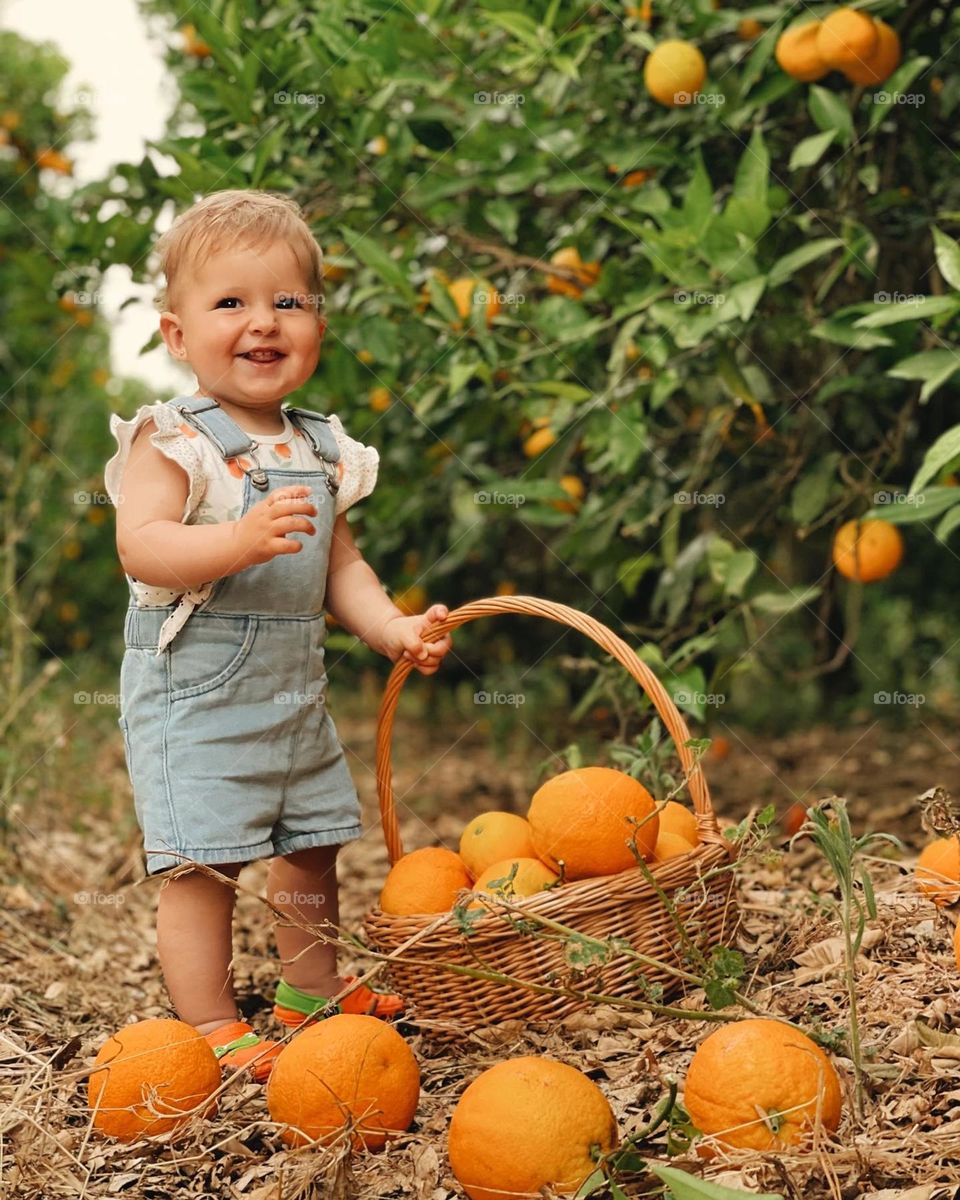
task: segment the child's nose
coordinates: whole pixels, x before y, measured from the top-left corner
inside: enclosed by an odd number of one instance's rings
[[[251,308],[250,315],[250,328],[252,332],[261,332],[273,330],[277,327],[277,318],[275,310],[272,305],[259,305]]]

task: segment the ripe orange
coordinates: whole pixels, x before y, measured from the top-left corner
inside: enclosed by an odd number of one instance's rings
[[[212,52],[208,44],[198,37],[194,24],[185,24],[180,31],[184,39],[184,52],[198,58],[204,58],[210,56]]]
[[[221,1085],[221,1068],[211,1046],[195,1028],[176,1019],[147,1019],[125,1026],[109,1037],[99,1050],[87,1087],[88,1105],[95,1114],[93,1124],[102,1134],[125,1141],[167,1133],[187,1121],[189,1111],[200,1105]],[[217,1107],[215,1101],[202,1112],[204,1116],[211,1115]]]
[[[565,864],[565,879],[572,880],[616,873],[636,866],[637,859],[631,844],[647,862],[653,857],[659,826],[654,800],[643,785],[622,771],[604,767],[587,767],[568,771],[554,777],[542,785],[533,796],[528,814],[538,858],[550,865]]]
[[[368,402],[371,409],[376,412],[382,412],[386,411],[390,408],[392,401],[392,395],[389,388],[382,386],[378,386],[371,390],[368,397]]]
[[[408,615],[415,615],[423,613],[427,606],[427,594],[425,589],[422,585],[414,584],[397,594],[394,598],[394,602],[401,611]]]
[[[276,1059],[266,1089],[266,1102],[272,1119],[289,1127],[280,1132],[283,1142],[298,1147],[317,1137],[326,1143],[337,1139],[349,1124],[356,1123],[351,1140],[355,1149],[382,1147],[391,1133],[406,1131],[413,1120],[419,1099],[420,1073],[417,1061],[408,1044],[394,1028],[377,1017],[340,1013],[312,1025],[291,1040]]]
[[[726,1024],[708,1036],[697,1049],[687,1073],[683,1103],[697,1129],[728,1146],[766,1151],[804,1142],[817,1116],[827,1130],[835,1131],[840,1121],[842,1102],[840,1084],[835,1069],[823,1050],[800,1031],[772,1019],[756,1018]]]
[[[475,816],[462,831],[459,846],[460,855],[472,879],[476,879],[493,863],[507,858],[524,857],[535,857],[530,826],[526,819],[516,814],[500,811],[492,811]]]
[[[661,862],[689,853],[695,849],[695,845],[679,834],[668,831],[661,831],[658,836],[654,853],[654,861]]]
[[[426,847],[405,855],[395,863],[388,874],[381,892],[379,903],[383,912],[395,915],[440,913],[451,909],[459,891],[471,887],[471,880],[466,867],[460,857],[452,851],[441,847]]]
[[[844,67],[843,72],[850,82],[863,86],[874,86],[885,81],[901,63],[901,47],[898,35],[892,27],[878,17],[875,21],[878,35],[877,45],[873,53],[862,62],[854,62]]]
[[[660,104],[670,107],[691,104],[702,87],[707,75],[706,61],[699,49],[691,43],[680,40],[669,40],[658,44],[647,58],[644,65],[644,81],[648,92]]]
[[[461,277],[449,284],[447,289],[461,318],[469,320],[473,304],[482,304],[486,312],[486,326],[490,326],[500,310],[500,302],[496,290],[484,282],[472,277]]]
[[[576,1068],[545,1057],[525,1056],[499,1062],[476,1078],[464,1091],[453,1113],[448,1133],[448,1152],[451,1169],[471,1200],[518,1200],[522,1196],[538,1196],[546,1184],[562,1194],[575,1192],[596,1167],[596,1157],[614,1150],[618,1141],[616,1121],[607,1099],[596,1085]]]
[[[808,811],[806,805],[799,801],[795,801],[789,807],[780,821],[785,835],[791,838],[796,835],[806,820]]]
[[[829,72],[829,67],[823,60],[818,47],[818,37],[821,21],[814,21],[790,28],[779,37],[775,49],[775,57],[778,64],[789,75],[800,82],[812,82],[820,79]]]
[[[845,7],[841,7],[828,14],[821,23],[817,38],[817,48],[821,58],[828,67],[839,69],[862,66],[869,60],[876,50],[879,38],[877,27],[872,17],[868,14]]]
[[[330,244],[323,258],[323,281],[333,284],[340,282],[348,275],[348,269],[341,264],[329,261],[327,254],[335,258],[341,257],[346,251],[346,245],[342,242],[336,242]]]
[[[537,429],[524,440],[522,449],[525,456],[529,458],[537,457],[557,441],[556,431],[547,427]]]
[[[579,509],[586,490],[582,480],[577,475],[563,475],[559,481],[560,485],[571,499],[565,500],[559,500],[551,501],[551,505],[559,511],[574,513]]]
[[[366,365],[372,364],[374,360],[374,355],[368,349],[362,349],[357,352],[357,359]]]
[[[893,572],[900,563],[903,555],[903,539],[896,526],[882,519],[872,519],[860,521],[852,520],[840,526],[835,535],[832,550],[833,562],[839,572],[847,578],[865,583],[883,579]]]
[[[646,169],[640,169],[628,173],[621,182],[620,186],[626,188],[640,187],[652,178],[655,174],[654,170]]]
[[[939,904],[950,904],[960,896],[960,836],[956,835],[949,838],[940,838],[925,846],[919,855],[916,870],[916,880],[919,890],[929,895]]]
[[[37,152],[35,161],[37,166],[44,169],[48,169],[60,174],[71,175],[73,170],[72,161],[60,152],[52,148],[44,148]]]
[[[598,281],[601,271],[600,261],[583,262],[576,246],[565,246],[551,254],[550,262],[557,266],[564,267],[576,273],[576,283],[552,274],[548,276],[547,286],[550,292],[567,296],[575,299],[582,296],[584,288],[592,286]]]
[[[696,815],[684,805],[671,799],[658,808],[659,824],[659,835],[669,832],[678,835],[694,846],[699,843],[699,835]]]
[[[752,41],[759,37],[763,33],[764,27],[759,21],[754,18],[744,18],[739,23],[737,29],[737,35],[740,40],[747,41]]]
[[[479,876],[473,886],[474,891],[482,891],[493,896],[511,899],[530,896],[557,882],[559,876],[536,857],[514,857],[501,860],[487,867]],[[482,908],[482,902],[477,900],[470,903],[469,908]],[[514,870],[516,866],[516,871],[510,883],[506,883]]]

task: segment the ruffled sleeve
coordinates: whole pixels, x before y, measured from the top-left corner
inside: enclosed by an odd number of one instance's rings
[[[336,515],[340,514],[372,492],[377,480],[379,465],[379,452],[373,447],[367,446],[349,437],[344,430],[340,418],[331,413],[329,422],[341,454],[340,486],[336,499]]]
[[[171,405],[161,402],[140,407],[131,419],[123,419],[117,414],[112,414],[109,421],[110,430],[118,443],[118,450],[105,466],[104,473],[105,488],[115,507],[121,498],[120,487],[124,469],[135,437],[146,421],[153,419],[156,429],[149,437],[155,447],[184,470],[189,480],[189,489],[181,519],[185,523],[196,509],[206,490],[206,477],[199,452],[191,444],[197,433],[187,425]]]

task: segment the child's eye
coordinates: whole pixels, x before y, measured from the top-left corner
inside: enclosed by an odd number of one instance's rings
[[[280,308],[290,310],[293,306],[302,307],[301,300],[295,296],[278,298],[277,304]]]
[[[232,304],[240,304],[238,297],[226,297],[218,301],[217,308]]]

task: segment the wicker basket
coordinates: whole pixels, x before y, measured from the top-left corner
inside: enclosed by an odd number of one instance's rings
[[[482,599],[459,607],[429,633],[430,641],[474,619],[510,613],[541,616],[585,633],[623,665],[647,693],[674,740],[694,804],[702,844],[692,852],[651,868],[655,887],[642,866],[613,875],[571,882],[516,902],[512,913],[505,908],[483,914],[466,937],[452,918],[421,915],[395,916],[374,908],[364,921],[368,941],[378,952],[397,955],[389,967],[392,984],[405,997],[413,1017],[464,1030],[516,1018],[539,1021],[565,1017],[603,995],[643,1000],[651,996],[650,985],[659,985],[665,998],[682,988],[691,946],[706,952],[730,935],[736,922],[731,844],[723,839],[711,806],[706,780],[685,743],[690,737],[686,724],[663,686],[626,643],[596,620],[564,605],[526,595]],[[391,864],[403,856],[392,783],[391,740],[398,695],[414,664],[401,660],[393,667],[380,708],[377,739],[377,781],[383,831]],[[595,939],[624,939],[637,952],[653,961],[639,969],[636,960],[617,953],[583,967],[576,964],[568,939],[546,924],[530,933],[529,922],[554,921]],[[511,978],[509,985],[481,977],[492,971]]]

